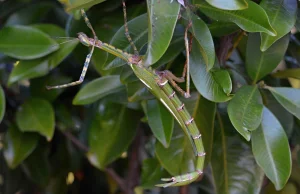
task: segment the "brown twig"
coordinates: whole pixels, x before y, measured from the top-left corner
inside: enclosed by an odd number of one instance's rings
[[[107,168],[106,167],[105,172],[111,176],[113,180],[117,183],[120,188],[122,192],[127,193],[128,193],[127,190],[127,189],[124,179],[123,179],[111,168]]]
[[[88,152],[89,150],[89,148],[76,138],[73,134],[68,131],[61,131],[64,136],[68,139],[81,150],[85,152]]]
[[[219,49],[217,51],[217,57],[221,66],[223,66],[225,64],[229,50],[230,50],[231,47],[232,49],[233,43],[232,45],[233,40],[236,35],[236,33],[231,34],[226,36],[223,36],[220,41]]]
[[[226,59],[227,61],[230,57],[233,51],[238,45],[242,39],[245,34],[246,34],[245,31],[241,31],[238,35],[235,41],[234,42],[233,46],[232,46],[228,52],[227,57],[226,55]]]
[[[140,164],[139,160],[140,156],[140,148],[142,144],[143,140],[142,135],[142,131],[139,126],[138,128],[138,131],[136,136],[132,144],[131,149],[132,147],[129,157],[129,161],[128,174],[126,179],[127,191],[126,193],[130,194],[134,193],[133,188],[139,184],[140,170]]]
[[[179,189],[179,193],[182,194],[188,194],[189,187],[187,186],[189,185],[184,185],[186,186],[181,186]]]

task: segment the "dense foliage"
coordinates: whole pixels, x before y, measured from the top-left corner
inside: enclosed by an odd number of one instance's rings
[[[251,194],[300,193],[300,69],[299,65],[300,55],[298,8],[297,0],[230,0],[224,1],[202,0],[146,0],[127,1],[127,12],[129,33],[143,58],[143,65],[158,70],[168,69],[176,75],[181,76],[187,56],[189,57],[192,97],[183,100],[201,132],[206,153],[204,175],[195,182],[185,187],[160,189],[154,186],[163,178],[181,174],[194,170],[195,155],[189,139],[169,112],[147,89],[123,60],[96,48],[86,77],[82,85],[56,90],[46,90],[46,86],[63,84],[78,80],[89,49],[76,40],[78,31],[93,36],[80,14],[80,8],[85,9],[99,39],[129,53],[134,52],[125,35],[123,10],[121,0],[5,0],[0,2],[0,166],[0,193],[112,193],[173,193],[191,193],[224,194],[247,193]],[[192,47],[188,56],[185,43]],[[188,30],[188,40],[185,41],[185,30]],[[181,83],[181,88],[185,88],[185,83]]]

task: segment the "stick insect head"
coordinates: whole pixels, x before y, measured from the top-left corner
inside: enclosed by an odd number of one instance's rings
[[[81,43],[86,46],[90,46],[93,44],[90,43],[89,39],[86,34],[85,34],[81,32],[78,33],[78,38]]]

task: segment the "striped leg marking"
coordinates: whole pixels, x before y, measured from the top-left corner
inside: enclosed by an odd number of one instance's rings
[[[86,74],[86,72],[88,68],[92,54],[94,50],[94,46],[93,45],[91,52],[87,55],[84,65],[82,72],[78,81],[73,82],[66,84],[54,86],[47,86],[45,87],[49,90],[50,89],[57,89],[64,88],[72,86],[78,85],[82,83]]]
[[[46,86],[47,89],[55,89],[64,88],[81,84],[83,81],[87,71],[92,55],[94,50],[95,44],[96,43],[98,39],[93,28],[92,27],[86,14],[83,9],[81,9],[81,13],[85,21],[85,22],[89,28],[90,28],[93,33],[94,37],[94,42],[92,46],[92,48],[89,54],[87,55],[82,72],[78,81],[73,82],[66,84],[54,86]]]

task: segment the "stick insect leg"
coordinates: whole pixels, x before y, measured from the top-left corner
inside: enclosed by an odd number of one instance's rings
[[[189,41],[187,36],[188,34],[188,30],[191,26],[192,25],[191,20],[185,30],[185,39],[186,55],[186,61],[183,73],[185,74],[183,75],[186,75],[186,90],[187,96],[190,96],[190,73],[189,56],[191,46],[189,45]],[[185,72],[186,70],[186,73]]]
[[[178,77],[176,76],[171,72],[167,70],[163,71],[157,71],[156,73],[163,77],[165,77],[177,91],[181,93],[181,95],[185,97],[185,98],[189,98],[190,96],[190,85],[189,66],[189,54],[191,50],[192,37],[190,38],[190,42],[189,40],[187,36],[188,36],[188,29],[191,27],[192,23],[190,22],[186,28],[185,31],[185,38],[186,56],[186,60],[182,74],[182,77]],[[183,83],[185,80],[185,76],[186,78],[186,91],[185,91],[178,86],[177,83]]]
[[[186,98],[189,98],[190,96],[190,95],[178,86],[177,83],[182,83],[186,80],[185,79],[181,77],[177,77],[171,72],[167,70],[163,70],[165,71],[156,71],[156,75],[157,74],[161,77],[163,77],[167,79],[170,83],[179,93]]]
[[[122,0],[123,8],[124,16],[124,20],[125,34],[129,42],[134,50],[134,53],[137,57],[139,54],[139,53],[130,35],[127,22],[127,18],[126,5],[124,0]]]
[[[94,36],[94,43],[90,52],[87,56],[86,58],[82,72],[78,81],[76,81],[69,83],[61,85],[53,86],[46,86],[47,89],[55,89],[64,88],[81,84],[83,81],[85,77],[86,73],[87,70],[92,56],[94,50],[94,46],[96,42],[98,39],[94,30],[84,10],[82,9],[81,8],[81,13],[87,25],[91,30]]]

